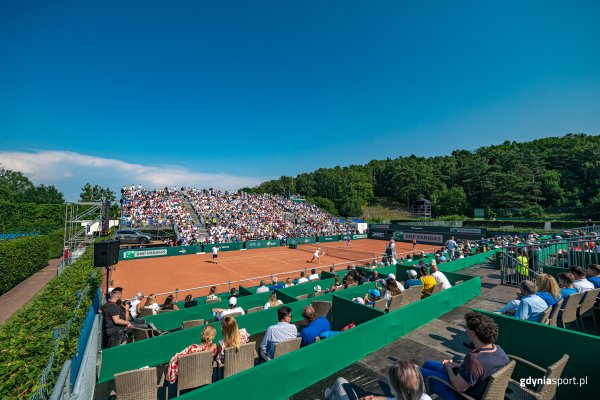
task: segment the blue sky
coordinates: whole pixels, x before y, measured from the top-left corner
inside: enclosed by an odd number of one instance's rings
[[[579,132],[600,134],[600,54],[598,50],[600,1],[481,2],[453,1],[400,2],[396,1],[212,2],[189,1],[57,2],[8,0],[0,3],[0,164],[23,171],[37,183],[55,184],[72,200],[86,181],[116,188],[136,181],[149,186],[165,184],[231,188],[258,183],[261,179],[403,155],[443,155],[458,149]]]

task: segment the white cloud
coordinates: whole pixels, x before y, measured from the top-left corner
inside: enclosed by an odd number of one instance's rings
[[[253,186],[264,180],[263,178],[238,176],[229,174],[217,174],[200,172],[181,166],[170,165],[166,166],[135,164],[120,160],[93,156],[67,151],[38,151],[34,152],[0,151],[0,165],[8,169],[21,172],[37,184],[52,184],[58,187],[64,193],[67,200],[74,200],[78,197],[80,188],[87,182],[110,188],[117,191],[123,186],[133,184],[140,184],[151,188],[168,186],[206,188],[210,187],[228,190],[233,190],[243,187]]]

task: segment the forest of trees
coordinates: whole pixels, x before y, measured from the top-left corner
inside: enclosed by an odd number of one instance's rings
[[[382,197],[408,205],[422,197],[430,199],[435,216],[456,214],[471,216],[473,208],[496,209],[516,208],[530,210],[533,217],[542,212],[543,208],[554,207],[588,207],[596,213],[600,213],[600,136],[581,134],[569,134],[563,137],[552,137],[521,143],[507,141],[500,145],[482,147],[474,151],[460,150],[453,151],[450,156],[439,156],[427,158],[414,156],[372,161],[365,165],[352,165],[345,167],[323,168],[293,177],[283,176],[275,180],[264,182],[257,187],[241,189],[250,192],[286,195],[290,193],[303,195],[331,212],[344,216],[360,216],[364,205],[368,204],[375,196]]]

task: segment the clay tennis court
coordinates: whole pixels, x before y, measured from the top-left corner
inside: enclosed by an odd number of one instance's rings
[[[384,253],[387,241],[364,239],[352,241],[350,248],[343,242],[322,243],[318,244],[327,253],[321,259],[320,263],[310,263],[312,252],[291,249],[285,246],[280,247],[220,252],[218,258],[218,264],[212,263],[212,254],[200,254],[121,261],[111,275],[114,285],[124,287],[124,297],[128,299],[140,291],[147,295],[151,293],[156,294],[191,288],[198,288],[191,291],[180,292],[178,296],[180,300],[188,294],[195,296],[207,295],[210,285],[218,285],[217,292],[227,291],[229,287],[245,286],[250,287],[258,285],[261,279],[269,279],[272,274],[284,280],[288,277],[297,278],[302,270],[310,274],[311,269],[316,267],[318,271],[329,270],[331,265],[335,265],[336,270],[344,269],[350,264],[356,263],[362,253],[356,254],[354,261],[328,255],[327,250],[332,248],[375,253],[378,256]],[[413,252],[411,243],[396,242],[397,257],[405,257]],[[439,246],[425,245],[417,245],[415,250],[429,252],[439,248]],[[167,295],[157,296],[160,303]]]

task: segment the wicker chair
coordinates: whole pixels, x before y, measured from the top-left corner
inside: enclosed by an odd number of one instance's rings
[[[331,312],[332,306],[332,302],[330,301],[322,301],[316,300],[318,301],[313,301],[312,300],[311,305],[315,311],[317,318],[323,316],[327,318]]]
[[[308,294],[304,294],[302,295],[296,296],[297,300],[301,301],[302,300],[306,300],[308,298]]]
[[[407,304],[409,304],[417,301],[421,299],[423,285],[416,285],[410,287],[402,293],[407,297]]]
[[[155,367],[150,368],[146,368],[120,373],[114,375],[117,397],[118,400],[156,400],[158,389],[163,386],[165,377],[163,368],[159,370]]]
[[[600,292],[600,288],[585,291],[583,298],[577,311],[577,317],[580,324],[582,331],[584,327],[583,321],[583,317],[587,317],[591,316],[593,320],[594,328],[596,331],[597,326],[593,308],[597,298]],[[586,316],[585,314],[589,312]]]
[[[563,303],[563,299],[561,298],[554,306],[549,318],[548,324],[552,326],[557,326],[557,318]]]
[[[507,398],[512,399],[523,399],[550,400],[554,398],[557,390],[557,379],[561,377],[563,371],[569,359],[568,355],[564,354],[559,360],[545,369],[522,358],[511,355],[508,356],[513,360],[544,373],[544,378],[543,383],[539,385],[534,389],[528,388],[527,386],[522,387],[519,382],[511,379],[507,393]]]
[[[241,372],[254,366],[254,360],[256,356],[256,342],[250,342],[243,345],[242,344],[238,350],[234,347],[226,348],[224,351],[225,358],[224,369],[224,378],[226,378],[237,373]]]
[[[154,315],[153,310],[149,308],[140,308],[139,317],[141,318],[150,316]]]
[[[222,300],[219,298],[215,298],[217,299],[207,300],[206,299],[206,304],[215,303],[215,302],[219,302]]]
[[[184,390],[194,388],[212,383],[213,367],[213,355],[212,351],[204,351],[190,354],[179,357],[178,368],[177,391],[177,396],[179,396],[181,390]]]
[[[264,310],[264,306],[259,306],[251,308],[246,311],[246,314],[249,314],[257,312]]]
[[[577,310],[578,310],[583,293],[575,293],[567,297],[563,305],[562,314],[558,319],[562,328],[566,328],[566,324],[574,322],[576,323],[579,329],[579,324],[577,316]]]
[[[404,292],[395,296],[392,296],[390,303],[388,307],[388,311],[391,312],[397,309],[402,307],[407,304],[407,303]]]
[[[442,291],[443,283],[441,282],[437,282],[433,287],[431,291],[431,293],[425,292],[422,293],[422,298],[428,297],[434,294],[438,293]]]
[[[358,286],[358,283],[351,283],[353,284],[349,284],[345,287],[347,288],[354,287]]]
[[[504,400],[506,391],[509,384],[512,373],[517,363],[513,360],[490,376],[488,385],[481,399],[484,400]],[[456,391],[450,382],[447,381],[435,376],[429,376],[426,380],[427,391],[431,394],[431,382],[434,381],[439,382],[449,388],[460,398],[471,400],[474,399],[465,393]]]
[[[146,329],[133,327],[131,328],[133,335],[134,341],[139,341],[151,338],[153,336],[153,332],[152,329]]]
[[[383,311],[386,311],[387,307],[387,299],[383,298],[374,302],[373,308]]]
[[[188,329],[194,327],[201,326],[205,324],[205,320],[203,319],[196,319],[198,320],[193,320],[183,321],[182,325],[182,329]]]
[[[275,358],[299,349],[301,341],[301,338],[295,338],[287,340],[275,344],[273,358]],[[268,356],[261,351],[261,357],[267,361],[272,360]]]
[[[172,312],[176,310],[170,309],[166,310],[157,310],[157,314],[162,314]]]
[[[544,312],[540,321],[540,323],[545,325],[549,325],[550,321],[551,311],[552,313],[553,307],[551,306],[549,306]]]

